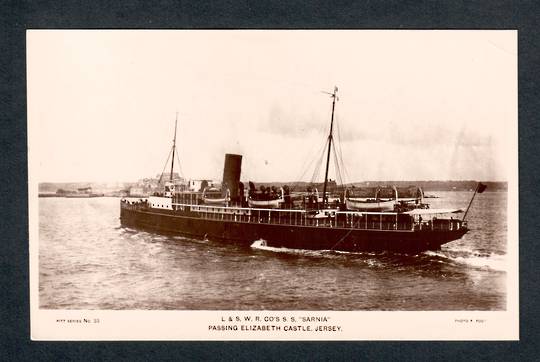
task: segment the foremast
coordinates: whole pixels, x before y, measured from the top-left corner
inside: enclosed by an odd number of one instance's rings
[[[335,85],[333,93],[330,94],[333,99],[332,106],[331,121],[329,134],[328,139],[328,147],[326,164],[323,191],[323,203],[322,207],[323,209],[327,206],[328,202],[328,197],[326,193],[328,181],[329,164],[330,160],[330,155],[333,137],[333,131],[334,115],[335,105],[337,97],[337,93],[338,89]]]
[[[175,157],[176,145],[177,125],[178,116],[178,112],[176,112],[175,124],[175,128],[173,141],[172,152],[172,158],[171,165],[170,178],[169,180],[172,184],[173,179],[174,161]]]
[[[174,165],[175,157],[177,152],[176,147],[177,128],[178,116],[178,112],[176,112],[175,125],[173,144],[166,161],[162,172],[159,179],[158,184],[161,184],[169,159],[172,154],[170,173],[169,180],[165,182],[165,196],[172,197],[175,191],[174,180],[173,182]]]

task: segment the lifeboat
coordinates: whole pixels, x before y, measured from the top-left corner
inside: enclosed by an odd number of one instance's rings
[[[230,197],[230,193],[229,189],[226,190],[225,195],[224,197],[216,198],[211,197],[207,197],[207,191],[216,191],[218,190],[213,190],[209,188],[205,188],[203,191],[202,199],[205,204],[218,205],[226,205],[230,202],[231,198]]]
[[[381,193],[381,189],[380,187],[375,191],[375,196],[370,198],[350,197],[350,190],[346,190],[344,196],[346,208],[349,210],[360,211],[371,211],[375,212],[388,211],[393,211],[397,203],[398,197],[398,193],[396,188],[392,187],[394,194],[394,198],[384,198],[380,197]]]
[[[273,197],[270,195],[263,195],[252,193],[248,196],[248,203],[249,207],[254,208],[269,208],[267,209],[279,208],[281,204],[285,202],[285,198],[284,197],[285,193],[283,188],[280,189],[279,195]]]

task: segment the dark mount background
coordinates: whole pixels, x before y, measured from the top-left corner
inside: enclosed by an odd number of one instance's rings
[[[537,1],[494,0],[490,1],[424,1],[420,0],[368,1],[224,1],[220,2],[167,0],[155,2],[137,0],[125,1],[6,1],[0,3],[2,55],[0,64],[1,114],[2,185],[1,198],[2,252],[0,256],[0,275],[3,294],[2,300],[0,354],[6,360],[130,360],[201,359],[252,360],[285,358],[303,360],[354,359],[416,361],[463,360],[535,360],[540,353],[538,330],[540,323],[537,302],[540,298],[538,270],[538,212],[539,158],[537,154],[539,134],[538,117],[540,113],[538,67],[540,63],[538,28],[540,13]],[[225,342],[149,342],[143,343],[129,342],[30,342],[27,183],[25,30],[31,28],[304,28],[325,29],[329,28],[458,29],[519,29],[519,85],[520,219],[520,342],[293,342],[289,343]]]

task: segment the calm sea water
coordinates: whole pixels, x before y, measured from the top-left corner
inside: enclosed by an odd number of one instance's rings
[[[39,302],[42,309],[128,309],[247,310],[506,310],[507,227],[506,220],[507,193],[501,192],[486,192],[476,197],[468,218],[471,231],[462,239],[448,244],[440,251],[423,253],[415,256],[292,250],[262,247],[255,239],[253,246],[239,247],[216,242],[164,236],[120,227],[118,198],[69,199],[65,198],[40,198],[39,203]],[[467,192],[436,192],[440,199],[429,199],[433,207],[465,207],[472,194]]]

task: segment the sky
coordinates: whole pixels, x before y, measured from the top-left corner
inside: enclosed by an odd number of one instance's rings
[[[517,157],[517,31],[396,31],[338,30],[321,31],[169,30],[31,30],[27,32],[28,140],[30,174],[40,182],[126,182],[161,174],[172,144],[176,111],[178,115],[177,146],[182,175],[189,179],[221,179],[225,152],[243,154],[242,180],[265,181],[310,181],[328,135],[332,102],[329,94],[337,85],[339,99],[336,103],[334,137],[344,163],[343,181],[390,180],[469,180],[506,181],[516,169]],[[335,178],[335,168],[331,166],[330,177]],[[315,180],[322,181],[322,170]]]

